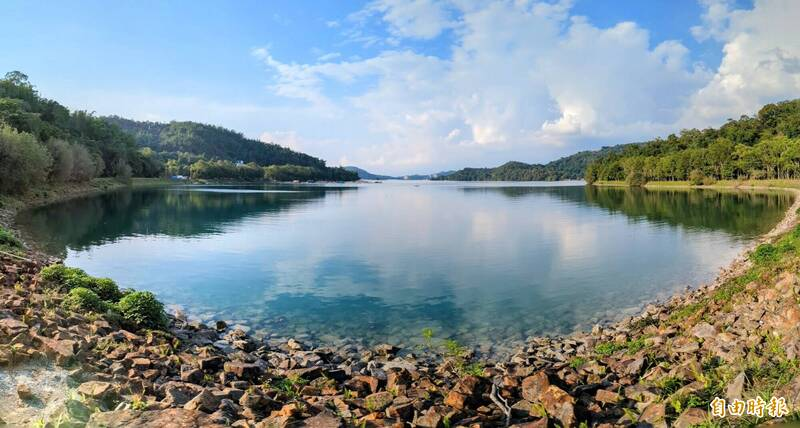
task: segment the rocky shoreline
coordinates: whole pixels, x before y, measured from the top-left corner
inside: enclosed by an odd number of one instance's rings
[[[642,314],[610,326],[597,326],[590,332],[555,338],[535,338],[508,358],[476,362],[473,353],[453,342],[430,340],[422,349],[399,349],[387,343],[368,349],[352,346],[312,347],[293,339],[282,342],[258,340],[239,328],[220,322],[208,325],[190,321],[179,315],[169,317],[169,327],[161,331],[123,329],[112,316],[71,312],[62,306],[65,296],[47,287],[38,272],[51,261],[33,252],[29,260],[3,255],[0,259],[0,367],[24,364],[28,361],[50,361],[69,370],[69,381],[76,388],[77,396],[66,401],[60,418],[43,421],[48,426],[187,426],[285,427],[396,426],[438,427],[463,426],[627,426],[758,425],[771,417],[711,417],[708,405],[717,396],[731,400],[772,394],[785,397],[792,412],[800,401],[800,334],[799,280],[796,274],[800,261],[794,243],[799,197],[782,220],[761,242],[781,241],[781,253],[764,264],[747,253],[740,256],[711,284],[678,296],[661,305],[649,305]],[[20,384],[16,390],[21,407],[32,401],[29,385]]]

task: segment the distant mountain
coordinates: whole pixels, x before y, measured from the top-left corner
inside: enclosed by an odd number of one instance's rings
[[[115,116],[103,118],[107,122],[116,125],[127,133],[132,135],[139,146],[148,147],[159,153],[186,153],[203,156],[208,159],[219,159],[235,162],[242,161],[246,163],[251,162],[264,166],[289,164],[324,169],[326,164],[323,160],[271,143],[266,143],[245,137],[240,133],[216,126],[194,122],[175,122],[165,123],[136,121]]]
[[[446,176],[455,172],[456,171],[444,171],[432,174],[417,174],[401,176],[390,176],[374,174],[355,166],[344,166],[345,170],[357,173],[360,179],[369,180],[428,180],[435,179]]]
[[[545,164],[527,164],[522,162],[512,161],[494,168],[467,168],[445,175],[433,178],[437,180],[468,181],[551,181],[575,179],[582,179],[586,168],[589,163],[610,153],[621,152],[627,145],[620,145],[611,147],[604,147],[600,150],[579,152]]]
[[[359,179],[366,180],[381,180],[398,179],[396,177],[374,174],[362,169],[355,166],[345,166],[344,169],[348,171],[354,172],[358,174]]]
[[[398,177],[399,179],[410,180],[435,180],[440,179],[456,172],[451,170],[449,171],[443,171],[431,174],[417,174]]]

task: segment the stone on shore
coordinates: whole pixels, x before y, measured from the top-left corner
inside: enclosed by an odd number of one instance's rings
[[[87,424],[86,428],[194,428],[198,427],[211,428],[221,428],[226,425],[213,422],[210,416],[200,411],[177,408],[173,409],[146,411],[124,410],[96,413],[92,415]]]

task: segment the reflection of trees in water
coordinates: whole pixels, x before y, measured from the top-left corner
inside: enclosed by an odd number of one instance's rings
[[[182,237],[191,237],[218,233],[228,225],[249,217],[284,212],[298,205],[309,203],[322,198],[328,193],[339,193],[349,188],[313,188],[309,187],[295,192],[274,193],[254,192],[247,193],[225,192],[208,192],[192,190],[164,189],[125,190],[92,197],[78,199],[29,211],[19,216],[19,222],[27,234],[50,252],[64,254],[68,245],[72,248],[81,249],[126,236],[159,234]]]
[[[793,195],[783,192],[760,192],[700,189],[654,189],[586,186],[536,187],[524,187],[511,186],[503,187],[464,188],[464,192],[495,192],[514,199],[537,195],[547,195],[571,202],[599,207],[613,213],[621,213],[634,220],[655,222],[692,229],[711,230],[720,230],[739,236],[751,237],[764,233],[782,218],[786,209],[792,204]]]

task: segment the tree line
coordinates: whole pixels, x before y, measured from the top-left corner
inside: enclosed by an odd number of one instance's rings
[[[326,167],[325,162],[321,159],[274,144],[246,138],[240,133],[217,126],[187,121],[164,123],[145,121],[136,121],[113,116],[103,118],[132,135],[140,146],[149,147],[166,159],[172,159],[181,153],[202,154],[208,159],[216,159],[265,165],[298,165],[321,169]]]
[[[193,179],[227,180],[248,181],[259,181],[263,180],[272,181],[353,181],[358,180],[358,175],[341,167],[332,168],[328,167],[320,168],[298,165],[285,164],[281,165],[271,165],[262,167],[255,163],[236,163],[226,160],[209,160],[201,159],[188,166],[189,176]],[[179,172],[185,170],[178,167]]]
[[[86,111],[71,111],[57,102],[41,97],[26,75],[13,70],[0,79],[0,172],[0,192],[17,193],[46,182],[78,182],[101,176],[127,179],[133,176],[158,176],[162,170],[160,163],[153,154],[139,149],[132,138],[116,127]]]
[[[621,151],[624,146],[605,147],[596,151],[584,151],[552,161],[546,164],[530,164],[514,161],[508,162],[500,166],[492,168],[467,168],[434,178],[434,180],[469,181],[551,181],[579,179],[583,176],[588,164],[595,160],[607,154]]]
[[[97,177],[115,177],[124,181],[134,177],[153,177],[181,175],[210,179],[275,180],[329,180],[342,181],[357,180],[358,176],[339,168],[330,168],[320,159],[279,146],[246,139],[241,134],[218,127],[190,122],[175,122],[168,124],[129,121],[119,118],[102,118],[86,111],[71,111],[57,102],[41,96],[25,74],[13,70],[0,79],[0,187],[0,193],[23,193],[32,188],[47,183],[84,182]]]
[[[718,129],[709,128],[703,130],[691,129],[681,131],[679,135],[670,135],[665,139],[658,138],[644,143],[627,145],[621,151],[609,153],[595,160],[588,165],[585,172],[585,179],[589,184],[599,180],[624,180],[632,185],[641,185],[653,180],[674,181],[688,180],[694,184],[708,184],[721,179],[783,179],[800,178],[800,99],[765,105],[754,117],[744,116],[737,120],[730,120]]]

